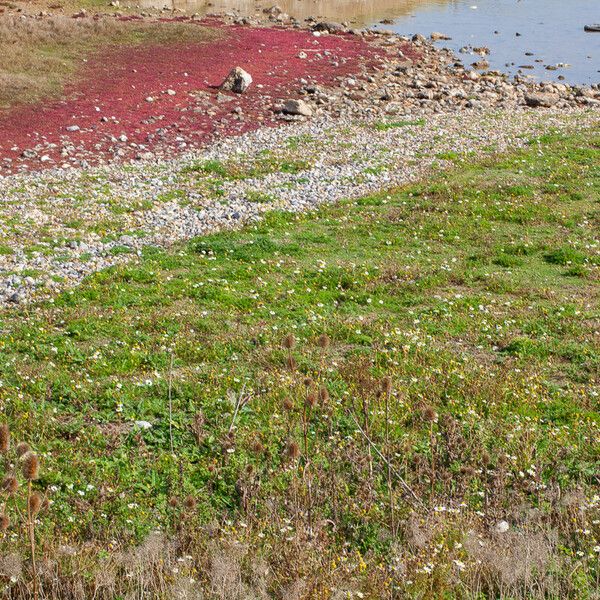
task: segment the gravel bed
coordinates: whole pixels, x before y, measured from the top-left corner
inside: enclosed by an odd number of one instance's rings
[[[532,110],[524,108],[510,111],[462,110],[422,117],[416,114],[395,115],[387,121],[319,117],[277,129],[265,128],[239,137],[225,139],[203,151],[196,151],[170,160],[104,166],[91,169],[58,169],[35,174],[21,174],[0,178],[0,303],[19,304],[54,295],[81,282],[86,275],[119,263],[135,260],[145,245],[167,247],[184,240],[223,229],[238,227],[261,218],[264,213],[271,210],[308,211],[318,206],[416,180],[438,167],[452,165],[450,152],[474,157],[520,147],[550,130],[568,131],[598,124],[598,111],[591,108]]]

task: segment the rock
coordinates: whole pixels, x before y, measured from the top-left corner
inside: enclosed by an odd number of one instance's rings
[[[283,113],[291,115],[297,115],[309,117],[313,115],[313,111],[309,104],[303,100],[299,99],[291,99],[286,101],[283,107]]]
[[[147,421],[139,420],[140,421],[135,421],[135,426],[141,429],[147,430],[152,428],[152,424],[151,423]]]
[[[313,31],[325,31],[329,33],[341,32],[345,29],[341,24],[334,22],[320,22],[313,26]]]
[[[262,13],[268,14],[272,16],[276,16],[280,15],[283,11],[282,10],[279,6],[275,5],[269,8],[265,8]]]
[[[393,100],[393,95],[388,88],[384,88],[384,89],[379,91],[379,98],[384,101],[389,101]]]
[[[595,98],[596,95],[594,91],[590,88],[580,88],[576,89],[575,94],[579,98],[580,97]]]
[[[216,99],[217,103],[222,104],[220,103],[230,102],[234,100],[234,98],[230,96],[223,94],[219,92],[216,97]]]
[[[80,130],[80,127],[76,125],[73,125],[66,127],[66,130],[70,132],[75,132]]]
[[[253,80],[250,74],[240,67],[238,66],[231,70],[229,74],[220,87],[221,90],[230,91],[241,94],[245,92],[251,84]]]
[[[508,522],[504,520],[500,520],[496,525],[495,524],[494,531],[499,534],[505,533],[509,530],[510,526]]]
[[[430,37],[432,41],[437,41],[450,40],[453,39],[449,36],[445,34],[438,32],[432,32],[430,36]]]
[[[536,93],[525,94],[525,102],[528,106],[533,107],[551,107],[555,105],[560,99],[560,98],[557,94],[541,92],[534,92]]]
[[[24,298],[23,295],[18,292],[14,292],[13,294],[9,296],[7,300],[11,303],[18,304],[22,302]]]

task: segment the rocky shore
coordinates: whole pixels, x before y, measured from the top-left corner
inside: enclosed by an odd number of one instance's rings
[[[106,53],[89,62],[79,83],[68,90],[64,101],[26,107],[0,115],[0,175],[51,168],[86,167],[100,164],[174,157],[193,148],[202,148],[220,138],[300,119],[322,116],[368,118],[410,112],[420,115],[475,109],[551,108],[600,107],[600,88],[568,85],[563,83],[536,83],[524,78],[509,79],[501,73],[483,70],[487,48],[466,48],[475,62],[465,65],[450,51],[432,45],[443,34],[433,33],[430,40],[418,34],[409,39],[384,31],[353,31],[335,23],[296,23],[279,14],[273,17],[278,25],[270,27],[235,18],[197,21],[202,25],[220,30],[222,39],[193,47],[148,48]],[[253,81],[242,93],[219,89],[219,85],[234,67],[243,67]]]
[[[238,40],[237,49],[271,40],[288,49],[288,55],[267,52],[255,63],[244,60],[244,86],[217,86],[238,62],[239,53],[220,51],[218,69],[208,66],[188,87],[192,66],[181,67],[180,80],[161,71],[161,79],[142,78],[123,101],[104,105],[98,85],[95,96],[60,102],[53,122],[45,120],[36,132],[20,131],[20,143],[5,144],[17,121],[10,114],[0,118],[4,178],[0,176],[0,278],[0,302],[14,304],[52,296],[98,270],[133,259],[148,245],[166,247],[201,234],[248,223],[270,210],[304,211],[334,201],[405,183],[462,159],[519,147],[550,131],[592,127],[598,124],[600,90],[559,84],[541,84],[465,67],[451,52],[439,49],[422,36],[403,38],[387,32],[355,32],[333,23],[312,23],[304,30],[275,12],[267,16],[278,23],[272,30],[233,17],[203,24],[223,28],[225,35]],[[124,82],[116,81],[107,93],[115,96]],[[24,146],[26,138],[37,143]],[[216,72],[209,78],[206,69]]]

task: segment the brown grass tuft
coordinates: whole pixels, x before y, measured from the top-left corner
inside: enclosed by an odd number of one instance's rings
[[[144,21],[128,22],[108,17],[73,19],[67,16],[55,15],[45,17],[0,15],[0,108],[18,104],[28,103],[59,95],[66,82],[73,78],[85,57],[105,46],[124,44],[128,45],[203,42],[220,35],[215,31],[195,24],[177,23],[161,23]]]

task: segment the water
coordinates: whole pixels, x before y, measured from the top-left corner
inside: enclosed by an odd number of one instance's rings
[[[584,31],[584,25],[600,22],[600,0],[455,0],[447,3],[425,3],[409,15],[397,18],[392,28],[400,33],[419,32],[426,34],[436,30],[451,36],[453,40],[440,42],[458,52],[463,45],[487,46],[492,53],[487,58],[491,68],[513,74],[519,72],[541,81],[558,80],[561,75],[567,82],[575,84],[590,84],[600,82],[600,33],[588,33]],[[469,65],[477,58],[468,55],[458,55]],[[550,71],[545,69],[547,65],[556,66],[561,64],[571,65]],[[522,66],[530,66],[534,69],[518,69]]]
[[[276,4],[289,14],[299,19],[311,17],[349,22],[356,27],[366,26],[387,28],[403,34],[441,32],[450,36],[451,40],[437,43],[452,48],[456,53],[464,46],[487,46],[491,52],[487,58],[491,69],[527,76],[540,81],[563,80],[573,84],[600,83],[600,33],[584,33],[585,24],[600,23],[600,0],[277,0],[261,2],[248,0],[141,0],[141,7],[175,8],[182,9],[189,13],[236,12],[242,15],[250,15]],[[468,65],[481,57],[466,54],[457,54]],[[392,23],[380,24],[381,20],[392,20]],[[558,67],[547,71],[546,66]]]

